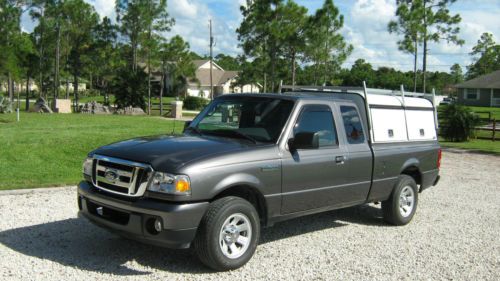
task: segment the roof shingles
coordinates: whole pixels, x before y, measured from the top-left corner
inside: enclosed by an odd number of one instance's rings
[[[484,75],[478,77],[461,83],[455,85],[456,88],[463,88],[496,89],[500,89],[500,70],[498,70],[491,73]]]

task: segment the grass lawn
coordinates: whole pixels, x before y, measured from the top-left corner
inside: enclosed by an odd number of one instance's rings
[[[490,140],[477,139],[466,142],[448,142],[441,140],[440,141],[441,146],[445,147],[462,148],[460,149],[475,150],[490,153],[499,154],[500,156],[500,141],[496,141],[494,142]]]
[[[488,118],[488,114],[481,112],[491,112],[491,118],[495,118],[496,120],[500,120],[500,107],[477,107],[469,106],[469,107],[472,111],[476,113],[482,118]]]
[[[21,113],[21,122],[15,122],[15,114],[0,115],[0,189],[11,189],[69,185],[76,185],[81,179],[81,165],[88,152],[97,147],[117,141],[140,136],[164,134],[172,133],[174,122],[157,117],[102,115],[58,114],[47,114]],[[175,132],[179,133],[183,127],[183,121],[175,121]]]

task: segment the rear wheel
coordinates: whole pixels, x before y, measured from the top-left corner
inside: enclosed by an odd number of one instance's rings
[[[194,248],[199,259],[206,265],[216,270],[229,270],[238,268],[242,266],[251,259],[254,253],[259,239],[260,229],[259,216],[253,205],[247,201],[237,197],[227,197],[216,200],[212,203],[200,224],[197,235],[193,243]]]
[[[418,188],[414,179],[407,175],[401,175],[391,195],[387,200],[382,202],[382,208],[385,220],[390,223],[396,225],[404,225],[409,223],[412,219],[416,211],[418,200]]]

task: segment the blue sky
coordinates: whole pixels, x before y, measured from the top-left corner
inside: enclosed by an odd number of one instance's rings
[[[333,0],[345,18],[345,24],[342,32],[348,42],[354,46],[354,51],[343,66],[348,67],[357,59],[362,58],[371,63],[374,67],[387,66],[403,70],[412,69],[412,56],[403,53],[398,50],[396,44],[398,37],[388,33],[386,27],[388,22],[393,18],[396,7],[395,0]],[[168,9],[172,17],[176,18],[176,24],[168,35],[179,34],[190,43],[192,50],[200,54],[208,54],[208,20],[212,19],[214,23],[214,31],[216,39],[215,53],[224,53],[237,56],[241,51],[238,46],[237,36],[235,31],[242,19],[239,8],[246,0],[168,0]],[[429,70],[449,71],[450,66],[454,63],[458,63],[464,68],[472,61],[468,54],[483,32],[491,32],[498,43],[500,39],[500,0],[459,0],[450,7],[451,13],[460,13],[462,17],[460,37],[467,42],[463,47],[449,45],[445,42],[438,44],[431,44],[428,58]],[[85,0],[94,5],[100,16],[109,16],[114,18],[114,0]],[[324,0],[296,0],[296,2],[306,7],[311,14],[322,5]],[[32,29],[32,25],[26,15],[23,20],[23,27],[28,31]]]

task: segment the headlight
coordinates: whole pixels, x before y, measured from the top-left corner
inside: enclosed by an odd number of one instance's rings
[[[90,177],[92,176],[93,164],[93,158],[86,158],[86,159],[83,163],[83,174],[88,176]]]
[[[152,180],[148,188],[149,191],[159,192],[168,194],[179,195],[190,195],[191,193],[190,181],[188,176],[182,175],[175,175],[159,172],[155,172]]]

